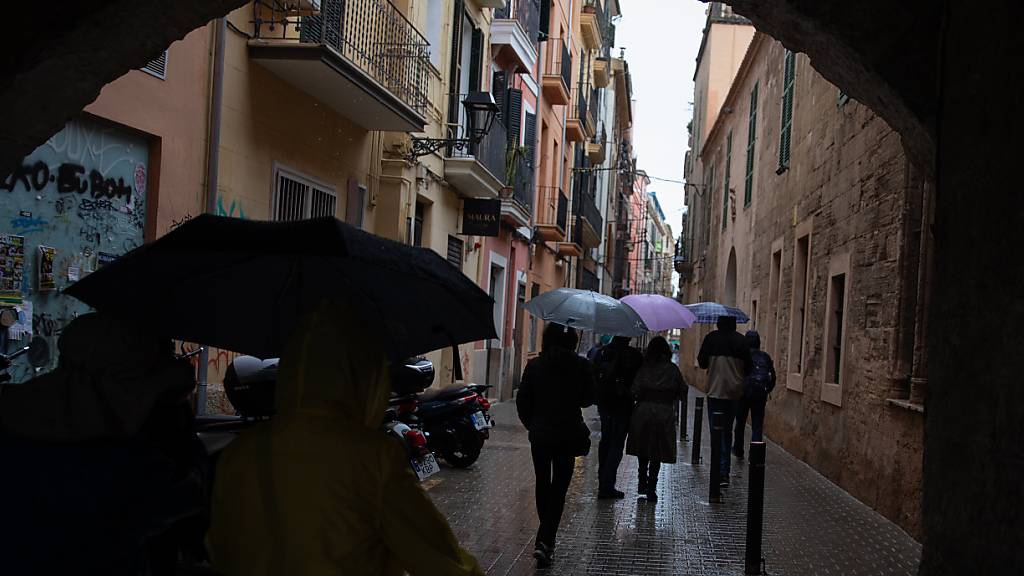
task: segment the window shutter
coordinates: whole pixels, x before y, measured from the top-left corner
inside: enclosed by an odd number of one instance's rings
[[[729,197],[730,176],[731,168],[732,131],[730,130],[727,137],[727,149],[726,162],[723,183],[723,200],[722,227],[723,231],[727,227],[728,219]]]
[[[492,77],[490,90],[496,104],[499,106],[501,115],[500,118],[507,126],[507,117],[505,113],[507,109],[507,93],[508,89],[507,82],[507,75],[503,70],[493,72]]]
[[[540,21],[538,37],[539,42],[545,41],[548,39],[550,27],[550,13],[551,5],[553,0],[541,0],[540,11]]]
[[[470,62],[469,91],[479,91],[481,88],[481,78],[483,50],[483,31],[474,27],[472,31]]]
[[[525,118],[525,143],[527,150],[526,159],[530,167],[536,167],[535,154],[536,145],[537,145],[536,139],[537,131],[536,133],[537,115],[526,111]]]
[[[522,117],[522,91],[511,87],[507,92],[507,101],[506,105],[507,113],[507,120],[506,125],[508,129],[508,145],[516,147],[520,145],[520,140]]]
[[[792,127],[795,66],[795,55],[792,51],[786,50],[784,64],[784,74],[782,112],[782,124],[780,135],[779,174],[789,167]]]
[[[450,86],[457,86],[460,75],[461,47],[461,27],[463,19],[463,0],[455,0],[454,4],[452,25],[451,52],[449,83]],[[458,123],[460,100],[457,90],[453,90],[454,94],[449,94],[448,119],[448,123],[453,124]]]
[[[750,107],[748,119],[748,139],[746,159],[745,184],[744,202],[745,206],[749,205],[752,200],[754,161],[756,135],[758,92],[758,83],[755,83],[750,95]]]
[[[450,235],[448,236],[447,253],[447,260],[457,268],[461,270],[463,264],[464,244],[463,239]]]

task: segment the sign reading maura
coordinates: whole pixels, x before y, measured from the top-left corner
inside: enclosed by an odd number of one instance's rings
[[[464,199],[462,235],[499,236],[500,230],[501,199]]]

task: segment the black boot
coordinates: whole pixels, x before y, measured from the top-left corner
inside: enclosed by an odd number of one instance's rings
[[[648,487],[648,476],[646,466],[642,466],[639,470],[638,490],[638,494],[646,495]]]
[[[656,486],[657,487],[657,475],[651,475],[648,480],[647,485],[646,495],[649,502],[657,502]]]

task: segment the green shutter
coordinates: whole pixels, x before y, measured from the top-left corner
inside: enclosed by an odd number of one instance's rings
[[[723,181],[723,202],[722,225],[723,230],[727,228],[728,218],[729,196],[731,161],[732,140],[733,134],[731,129],[727,137],[727,152],[725,170]]]
[[[783,172],[789,167],[792,129],[795,65],[795,53],[786,49],[785,55],[782,112],[782,125],[780,133],[779,173]]]
[[[750,96],[750,107],[748,115],[748,139],[746,159],[745,187],[744,198],[744,206],[748,206],[752,203],[754,161],[756,134],[758,96],[758,83],[755,83]]]

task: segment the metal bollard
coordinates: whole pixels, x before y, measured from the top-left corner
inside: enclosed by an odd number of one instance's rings
[[[697,397],[695,401],[693,443],[692,450],[691,465],[700,465],[701,459],[702,426],[704,397]]]
[[[749,450],[749,480],[745,564],[745,575],[761,575],[762,553],[763,517],[765,475],[766,446],[764,442],[751,442]]]
[[[710,444],[711,442],[711,468],[709,478],[709,502],[716,503],[721,501],[721,488],[720,484],[721,478],[721,442],[723,430],[722,423],[724,416],[722,412],[712,412],[710,421],[711,425]]]
[[[679,430],[680,440],[685,441],[687,437],[686,429],[687,421],[688,398],[688,394],[684,394],[684,395],[680,402],[679,417],[680,418],[679,425]]]

